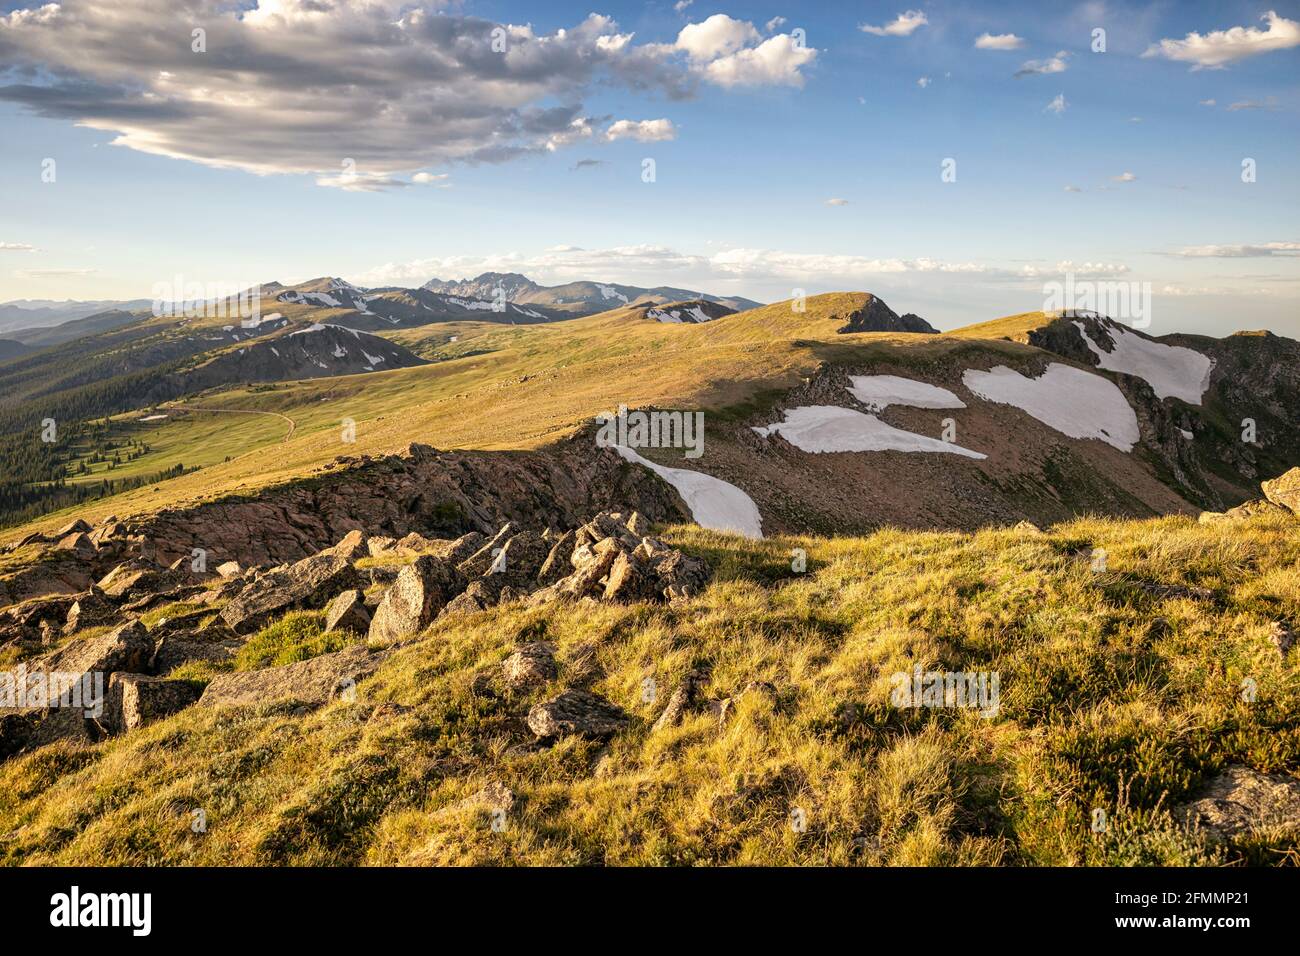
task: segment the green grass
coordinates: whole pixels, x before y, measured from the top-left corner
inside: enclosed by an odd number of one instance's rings
[[[296,612],[288,615],[254,635],[235,655],[232,669],[239,671],[286,665],[307,660],[314,657],[342,649],[357,640],[357,636],[344,632],[325,633],[323,612]]]
[[[1229,763],[1282,774],[1300,772],[1300,655],[1282,661],[1266,637],[1272,620],[1300,621],[1300,532],[1295,521],[1261,518],[1230,526],[1170,518],[1140,522],[1080,520],[1037,534],[1008,529],[963,533],[881,531],[863,538],[745,540],[686,527],[666,529],[664,539],[713,561],[717,576],[702,596],[680,605],[511,605],[438,623],[359,687],[358,696],[301,716],[277,705],[222,711],[191,709],[127,736],[92,746],[57,745],[0,764],[0,859],[7,863],[310,864],[677,864],[870,865],[1279,863],[1295,859],[1297,834],[1276,834],[1218,850],[1168,812]],[[607,745],[572,738],[538,749],[521,722],[531,703],[570,686],[586,686],[627,710],[633,722]],[[1000,673],[1002,706],[992,719],[958,709],[899,710],[889,702],[890,675],[922,667]],[[704,697],[733,697],[750,681],[770,681],[777,693],[741,696],[725,726],[704,712],[658,734],[650,729],[672,689],[694,668],[707,668]],[[292,615],[253,638],[242,666],[266,666],[320,650],[319,614]],[[512,695],[496,682],[501,662],[521,642],[555,643],[561,672],[547,687]],[[461,802],[492,781],[516,795],[502,832],[493,831],[486,811]],[[1210,588],[1213,599],[1156,598],[1135,585],[1140,580]],[[1107,570],[1095,573],[1085,558],[1093,547],[1107,550]],[[408,708],[382,720],[371,714],[382,701]],[[207,833],[189,830],[192,809],[207,814]],[[807,551],[807,572],[790,567],[793,548]],[[1111,821],[1100,835],[1089,825],[1097,808]],[[792,807],[806,815],[805,832],[790,827]],[[1259,687],[1253,703],[1241,696],[1246,677]],[[647,676],[659,689],[653,703],[642,692]]]

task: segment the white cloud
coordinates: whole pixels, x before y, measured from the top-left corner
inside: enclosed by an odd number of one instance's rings
[[[1075,185],[1067,185],[1064,187],[1064,191],[1074,193],[1079,193],[1083,191],[1081,188]]]
[[[828,206],[836,207],[849,205],[849,200],[842,198],[832,198],[826,200],[825,203]]]
[[[412,176],[412,182],[422,185],[435,184],[441,184],[449,178],[449,174],[431,174],[427,172],[418,172]]]
[[[878,36],[908,36],[920,27],[928,24],[928,20],[924,12],[916,10],[909,10],[899,14],[892,22],[882,26],[860,25],[859,29],[866,33]]]
[[[724,87],[741,86],[776,85],[802,86],[804,81],[801,68],[811,63],[818,53],[815,49],[799,44],[789,34],[779,34],[769,38],[756,47],[742,50],[714,60],[707,65],[704,75],[711,81]]]
[[[674,5],[674,11],[682,15],[692,4],[694,0],[679,0]]]
[[[1199,105],[1209,107],[1214,107],[1216,104],[1216,100],[1212,98],[1199,101]]]
[[[917,85],[923,89],[928,87],[932,82],[930,78],[926,76],[923,76],[917,79]]]
[[[1065,111],[1068,105],[1063,93],[1059,93],[1045,108],[1044,111],[1051,112],[1059,115]]]
[[[1270,97],[1264,100],[1251,100],[1237,101],[1229,105],[1226,109],[1231,112],[1248,110],[1261,110],[1270,111],[1278,109],[1275,97]]]
[[[798,41],[790,34],[777,34],[764,40],[752,23],[735,19],[723,14],[716,14],[701,22],[689,24],[680,31],[674,48],[687,54],[697,76],[722,87],[776,85],[802,86],[804,81],[801,69],[814,61],[818,51]]]
[[[765,32],[771,33],[783,26],[787,21],[785,17],[781,16],[776,16],[769,20],[765,25]]]
[[[0,242],[0,252],[32,252],[37,251],[36,247],[26,243],[22,243]]]
[[[1111,177],[1111,181],[1122,183],[1132,182],[1137,180],[1137,176],[1130,172],[1126,171],[1124,173]]]
[[[1002,51],[1019,49],[1024,46],[1024,39],[1012,33],[995,35],[985,32],[978,37],[974,43],[975,48],[985,50],[1002,50]]]
[[[1255,27],[1235,27],[1202,35],[1193,31],[1182,40],[1164,39],[1148,48],[1142,55],[1146,57],[1159,57],[1193,64],[1192,69],[1220,69],[1240,60],[1265,53],[1300,46],[1300,23],[1285,18],[1270,10],[1260,18],[1268,23],[1265,31]]]
[[[1067,68],[1067,61],[1071,54],[1066,51],[1059,51],[1052,57],[1040,60],[1027,60],[1014,75],[1017,78],[1028,75],[1049,74],[1064,72]]]
[[[1300,256],[1300,242],[1288,242],[1281,241],[1255,244],[1208,245],[1185,247],[1170,254],[1175,256],[1189,258],[1260,258]]]
[[[751,23],[735,19],[723,14],[716,14],[701,22],[689,24],[680,31],[676,43],[677,48],[686,51],[693,60],[704,62],[735,53],[760,39],[760,35]]]
[[[606,140],[613,141],[624,139],[630,139],[641,142],[667,141],[675,139],[676,133],[674,125],[668,118],[634,121],[625,119],[614,122],[605,132]]]
[[[1071,260],[1064,260],[1049,266],[1025,265],[1015,274],[1022,278],[1040,278],[1072,274],[1077,277],[1103,277],[1127,274],[1130,270],[1128,266],[1120,263],[1088,262],[1077,263]]]

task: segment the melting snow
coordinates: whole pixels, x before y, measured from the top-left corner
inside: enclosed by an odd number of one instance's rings
[[[371,366],[382,363],[386,360],[381,356],[373,356],[367,353],[363,350],[363,354]]]
[[[658,475],[678,491],[690,510],[695,522],[706,529],[736,532],[751,538],[762,538],[761,515],[755,503],[745,492],[733,485],[704,473],[659,465],[644,458],[627,446],[615,445],[615,450],[629,461],[643,465]]]
[[[892,375],[872,375],[868,376],[851,376],[848,391],[866,406],[878,412],[893,404],[919,408],[940,409],[965,408],[965,403],[949,390],[923,382]]]
[[[1013,405],[1065,435],[1075,438],[1098,438],[1123,451],[1129,452],[1140,437],[1136,415],[1117,386],[1102,376],[1058,363],[1051,363],[1041,377],[1033,379],[1005,366],[996,366],[988,371],[968,370],[963,375],[963,384],[981,398],[998,403]]]
[[[162,420],[168,417],[166,414],[155,414],[149,416],[143,417],[138,420],[142,422]]]
[[[983,460],[985,455],[948,442],[920,435],[891,426],[872,415],[837,406],[806,406],[787,410],[784,421],[752,429],[759,434],[769,436],[778,433],[801,450],[813,453],[838,452],[887,451],[950,453]]]
[[[1179,430],[1183,437],[1187,440],[1193,440],[1194,436],[1193,432],[1185,429],[1179,429]]]
[[[702,323],[712,321],[713,317],[706,313],[697,305],[688,310],[663,310],[654,308],[647,310],[647,317],[660,322],[676,324],[687,323]]]
[[[1175,397],[1194,405],[1200,405],[1214,364],[1210,358],[1190,348],[1168,345],[1147,339],[1120,326],[1108,324],[1107,328],[1115,342],[1114,351],[1107,352],[1088,336],[1082,323],[1075,322],[1085,343],[1098,358],[1101,368],[1140,377],[1149,383],[1159,398]]]
[[[607,299],[616,299],[621,301],[626,304],[629,301],[626,295],[621,293],[609,286],[598,286],[599,290],[602,296]]]
[[[332,352],[333,356],[337,358],[342,358],[348,356],[347,350],[342,345],[338,345]]]

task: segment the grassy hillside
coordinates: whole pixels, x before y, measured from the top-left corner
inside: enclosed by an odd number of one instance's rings
[[[1300,536],[1293,518],[1206,525],[1169,517],[1145,522],[1075,521],[1044,533],[1014,529],[969,534],[881,532],[864,538],[743,540],[686,528],[666,529],[664,539],[714,562],[717,577],[702,596],[680,605],[508,605],[438,624],[345,699],[304,715],[285,705],[220,711],[192,708],[140,731],[94,746],[56,745],[0,764],[0,859],[7,863],[130,864],[1187,864],[1296,861],[1296,834],[1270,833],[1220,848],[1167,813],[1226,764],[1277,772],[1300,761],[1300,657],[1281,658],[1267,638],[1273,620],[1300,618]],[[574,738],[539,748],[521,722],[531,703],[570,686],[591,688],[635,718],[607,747]],[[890,674],[923,668],[998,672],[1002,706],[990,719],[961,709],[903,710],[889,704]],[[557,645],[558,678],[531,693],[511,695],[499,682],[500,663],[519,644],[540,639]],[[703,696],[735,700],[725,723],[704,712],[669,730],[650,730],[669,695],[692,669],[704,671]],[[314,647],[302,618],[255,637],[241,668],[297,659]],[[510,788],[514,801],[497,831],[476,793],[491,784]],[[792,571],[790,548],[807,550],[807,572]],[[1093,571],[1093,548],[1107,553],[1106,571]],[[1102,833],[1090,825],[1096,808],[1107,814]],[[206,816],[206,833],[191,829],[196,809]],[[740,691],[755,681],[771,684],[771,693]],[[793,809],[803,811],[806,831],[791,827]]]
[[[937,359],[969,346],[964,340],[879,333],[837,334],[849,315],[869,298],[866,293],[834,293],[809,298],[802,313],[783,302],[694,326],[642,321],[639,309],[629,308],[560,323],[526,326],[461,325],[468,339],[445,361],[422,367],[232,390],[200,396],[191,404],[279,413],[296,422],[290,442],[264,444],[263,424],[250,417],[230,422],[229,444],[245,442],[249,453],[168,482],[164,490],[140,489],[79,511],[89,519],[115,513],[121,516],[172,503],[196,501],[237,490],[243,492],[298,477],[340,455],[391,453],[416,440],[444,448],[534,448],[572,433],[585,420],[616,406],[723,409],[741,406],[775,390],[794,387],[823,361],[894,361],[905,365]],[[422,337],[450,349],[451,325],[389,333],[392,340],[413,347]],[[6,535],[14,538],[31,528],[56,526],[67,519],[61,512]],[[344,418],[356,422],[354,444],[342,441]],[[1000,342],[993,347],[1016,355],[1028,348]],[[169,456],[140,465],[144,468],[174,463]]]

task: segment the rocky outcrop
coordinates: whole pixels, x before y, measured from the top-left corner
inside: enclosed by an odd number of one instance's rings
[[[357,574],[349,560],[341,555],[324,552],[301,560],[282,571],[270,572],[247,585],[221,612],[223,620],[235,633],[247,633],[260,629],[271,617],[293,609],[320,607],[342,590],[356,587],[360,582]]]
[[[864,332],[896,332],[937,334],[938,330],[917,315],[911,313],[900,316],[891,309],[880,299],[873,294],[861,308],[848,315],[846,324],[837,330],[840,334]]]

